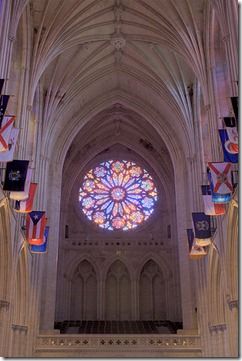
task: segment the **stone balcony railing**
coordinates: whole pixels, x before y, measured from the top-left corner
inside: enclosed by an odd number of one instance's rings
[[[35,357],[201,357],[200,335],[197,335],[156,335],[80,335],[38,335],[36,344]]]

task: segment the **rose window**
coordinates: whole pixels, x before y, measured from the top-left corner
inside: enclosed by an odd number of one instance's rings
[[[84,177],[82,185],[79,194],[79,199],[81,206],[83,212],[88,219],[102,228],[110,230],[127,230],[135,228],[149,218],[153,212],[155,203],[157,200],[157,190],[153,180],[147,171],[134,163],[130,161],[115,161],[111,160],[102,163],[98,166],[90,170]]]

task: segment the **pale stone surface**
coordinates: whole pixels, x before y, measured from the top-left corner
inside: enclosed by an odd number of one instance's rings
[[[14,201],[9,198],[9,191],[3,191],[6,163],[0,158],[0,355],[6,357],[170,357],[238,357],[238,188],[224,215],[212,218],[217,229],[205,258],[195,261],[189,259],[186,230],[192,227],[191,213],[204,210],[200,187],[207,182],[207,166],[209,161],[222,161],[223,153],[217,130],[223,126],[223,116],[235,116],[230,97],[238,95],[238,4],[236,0],[225,1],[189,0],[152,0],[148,2],[131,0],[67,1],[52,0],[47,3],[41,0],[24,1],[2,0],[0,6],[0,78],[5,79],[2,94],[11,94],[6,115],[15,115],[14,127],[20,129],[13,159],[28,159],[33,170],[32,181],[38,183],[33,209],[46,211],[49,228],[47,254],[32,254],[25,238],[26,215],[14,212]],[[87,171],[101,162],[110,159],[129,159],[140,164],[152,175],[158,191],[157,206],[148,221],[133,231],[125,233],[102,231],[87,221],[81,212],[78,196],[81,180]],[[149,335],[144,338],[134,336],[104,338],[105,350],[99,338],[85,336],[75,340],[74,335],[61,335],[59,330],[54,330],[54,322],[72,318],[136,320],[163,318],[176,322],[183,322],[183,330],[178,330],[178,335],[162,335],[161,339]],[[134,345],[125,349],[123,342]],[[237,170],[237,164],[232,164],[233,171]]]

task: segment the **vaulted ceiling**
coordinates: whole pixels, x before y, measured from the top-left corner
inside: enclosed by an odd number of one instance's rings
[[[66,0],[32,0],[29,14],[33,17],[34,39],[34,52],[31,75],[32,95],[33,101],[38,81],[43,88],[44,106],[43,120],[44,124],[46,153],[51,154],[58,143],[58,159],[62,162],[66,159],[64,173],[69,175],[69,169],[73,168],[73,160],[91,150],[92,158],[114,144],[120,144],[150,161],[155,169],[160,163],[168,183],[173,177],[173,159],[178,155],[191,153],[194,146],[193,118],[191,100],[193,83],[196,78],[203,87],[206,81],[204,73],[204,51],[203,42],[210,2],[205,0]],[[79,172],[75,169],[73,177]]]

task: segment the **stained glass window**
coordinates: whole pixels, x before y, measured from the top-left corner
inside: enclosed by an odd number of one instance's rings
[[[82,210],[86,217],[102,228],[110,230],[128,230],[136,227],[143,222],[148,219],[153,212],[155,203],[157,200],[157,190],[153,180],[147,171],[133,162],[124,160],[120,161],[109,160],[102,163],[97,167],[90,170],[85,176],[79,192],[79,199]]]

